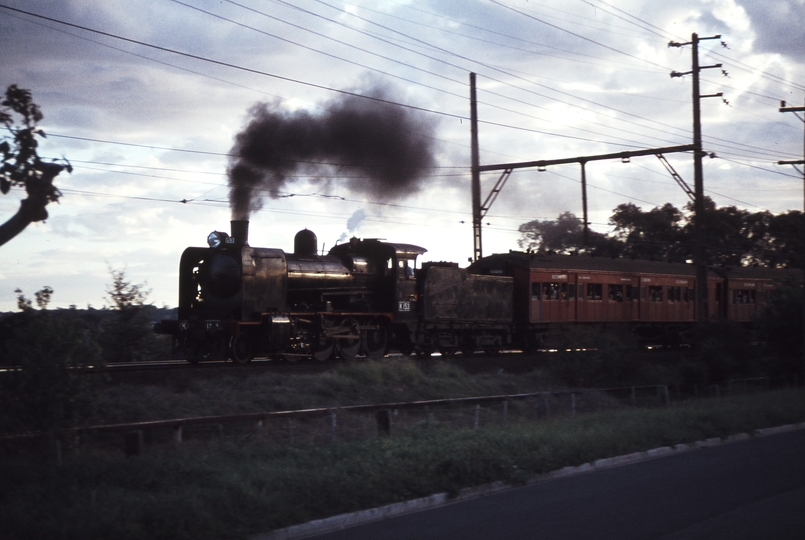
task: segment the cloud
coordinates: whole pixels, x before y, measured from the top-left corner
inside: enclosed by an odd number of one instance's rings
[[[790,61],[800,61],[805,55],[805,0],[767,0],[760,2],[749,0],[735,0],[746,12],[751,20],[752,26],[755,33],[755,46],[757,52],[774,53],[788,57]]]

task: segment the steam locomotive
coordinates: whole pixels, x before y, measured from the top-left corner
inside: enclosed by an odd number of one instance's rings
[[[494,350],[511,345],[513,282],[511,276],[475,275],[453,263],[425,263],[417,270],[415,260],[427,250],[413,245],[354,238],[331,249],[327,255],[317,255],[317,239],[313,231],[303,230],[295,236],[293,254],[270,248],[254,248],[248,245],[248,221],[231,221],[231,234],[214,230],[208,237],[208,248],[188,247],[180,259],[178,320],[160,320],[154,331],[174,336],[174,353],[194,362],[204,359],[232,359],[239,363],[249,362],[255,355],[293,359],[303,356],[325,361],[336,355],[349,360],[360,354],[379,359],[391,348],[409,354],[428,355],[438,350],[447,356],[457,351]]]
[[[318,255],[316,234],[306,229],[296,234],[293,254],[270,248],[252,248],[248,243],[248,221],[231,221],[231,235],[217,230],[209,235],[207,248],[189,247],[182,254],[179,271],[179,319],[157,322],[155,332],[173,335],[174,354],[194,362],[204,359],[231,359],[243,364],[258,356],[292,359],[307,357],[323,361],[337,356],[348,360],[360,355],[380,359],[391,349],[420,355],[488,352],[511,347],[526,349],[540,347],[552,327],[568,324],[623,325],[647,341],[674,344],[684,340],[684,335],[695,323],[695,270],[691,265],[594,257],[513,252],[481,258],[465,270],[450,262],[426,262],[418,268],[415,260],[427,250],[414,245],[355,238],[332,248],[327,255]],[[786,271],[756,268],[714,269],[708,277],[707,318],[747,323],[759,313],[778,280]]]

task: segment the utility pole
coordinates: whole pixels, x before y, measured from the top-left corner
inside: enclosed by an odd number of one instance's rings
[[[794,166],[796,170],[802,174],[803,180],[803,213],[802,217],[803,225],[802,237],[803,241],[803,246],[805,246],[805,131],[804,129],[803,142],[803,160],[789,161],[777,161],[781,165],[790,165]],[[805,113],[805,106],[801,107],[787,107],[785,101],[782,101],[779,112],[794,112],[797,117],[805,124],[805,114],[802,116],[796,113]],[[802,353],[803,357],[803,379],[805,382],[805,289],[803,292],[803,349]],[[803,272],[803,277],[805,280],[805,254],[803,257],[801,264]],[[802,170],[797,168],[798,165],[803,167]],[[805,282],[802,286],[805,287]]]
[[[717,64],[709,66],[700,66],[698,56],[698,45],[701,40],[721,39],[720,35],[702,38],[693,32],[690,42],[683,43],[669,42],[668,47],[679,47],[691,45],[692,53],[692,70],[687,72],[678,72],[674,71],[669,75],[673,78],[691,74],[693,81],[692,99],[693,103],[693,135],[694,157],[694,223],[695,243],[694,260],[696,267],[696,311],[697,323],[702,326],[709,318],[707,290],[707,261],[703,235],[704,207],[704,196],[702,159],[705,154],[702,149],[700,99],[707,97],[722,97],[722,93],[704,95],[700,94],[699,75],[702,69],[721,68],[723,64]]]
[[[580,161],[581,169],[582,206],[583,216],[583,244],[585,248],[589,246],[589,224],[588,216],[587,193],[586,170],[586,161]]]
[[[480,178],[479,159],[478,124],[477,111],[476,84],[476,73],[470,73],[471,130],[471,190],[473,214],[473,230],[474,242],[473,261],[479,260],[482,256],[481,231],[482,220]]]

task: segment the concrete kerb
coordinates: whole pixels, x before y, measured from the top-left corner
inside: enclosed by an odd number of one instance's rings
[[[475,498],[518,487],[502,482],[493,483],[461,490],[458,496],[451,497],[446,493],[438,493],[430,496],[384,506],[321,519],[254,536],[251,540],[296,540],[316,535],[343,529],[392,517],[420,511]],[[554,479],[646,461],[693,450],[744,441],[750,439],[805,429],[805,422],[799,423],[755,430],[752,434],[742,433],[722,438],[709,438],[702,441],[657,448],[614,457],[600,459],[593,462],[564,468],[537,476],[527,481],[526,486]]]

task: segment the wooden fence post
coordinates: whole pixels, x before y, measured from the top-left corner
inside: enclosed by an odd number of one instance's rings
[[[125,456],[139,456],[143,454],[144,439],[142,430],[132,430],[134,431],[127,432],[124,437],[124,452]]]
[[[538,418],[542,419],[547,418],[548,414],[548,403],[547,398],[539,398],[538,403]]]
[[[391,420],[390,416],[390,412],[388,409],[376,410],[376,419],[378,431],[378,436],[386,436],[390,435],[390,424]]]
[[[63,453],[62,442],[57,436],[54,440],[55,459],[57,467],[61,467],[63,464]]]
[[[659,401],[661,405],[666,406],[669,404],[669,394],[667,385],[658,385],[657,389],[658,397]]]

